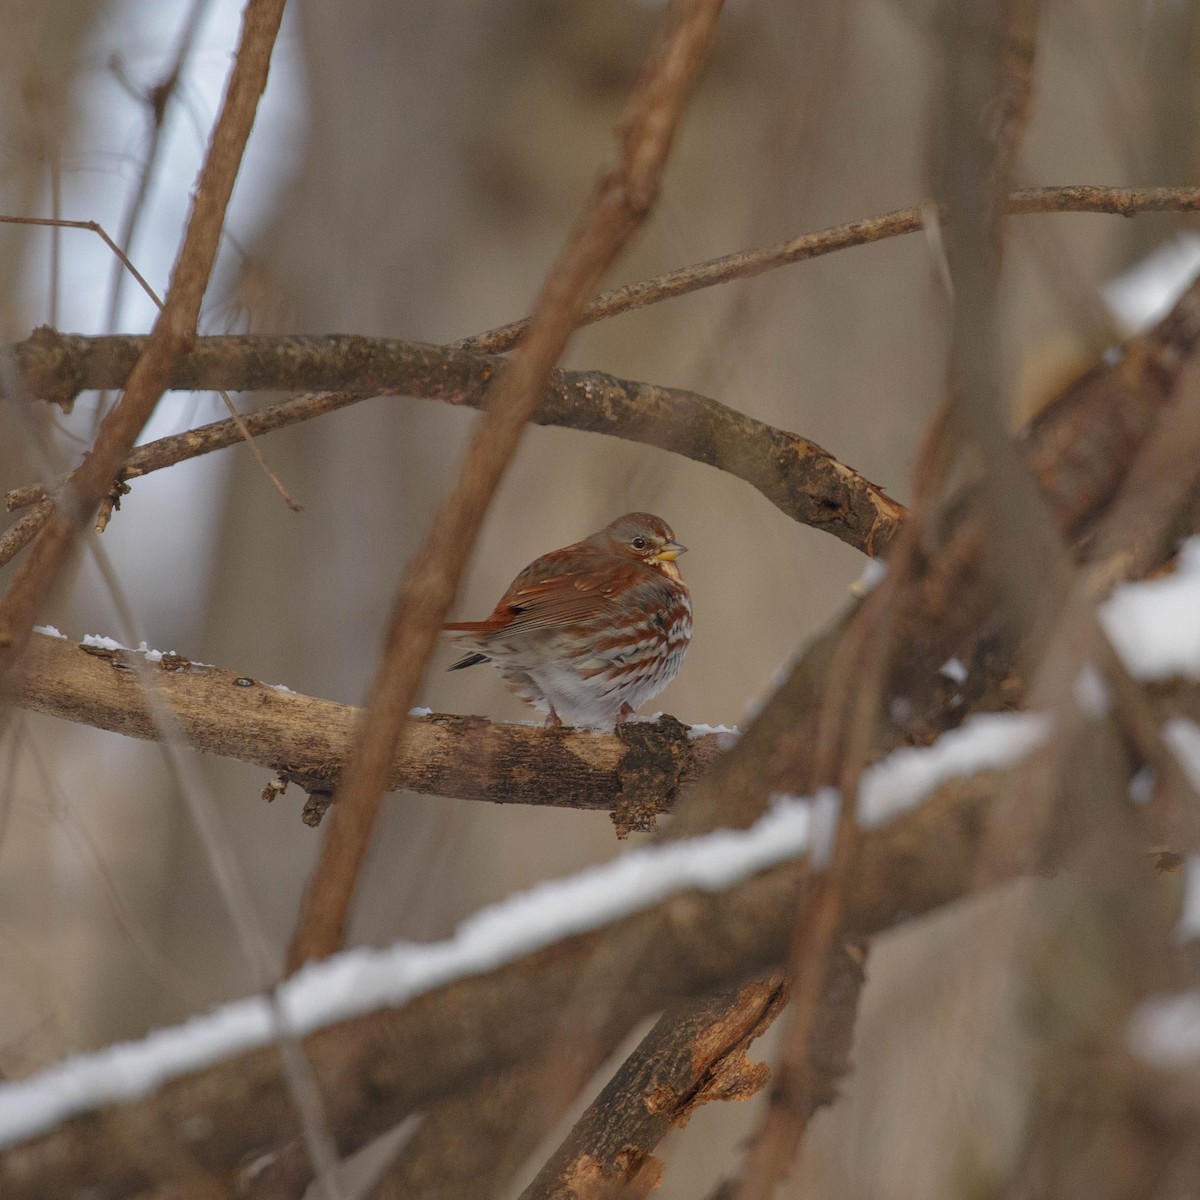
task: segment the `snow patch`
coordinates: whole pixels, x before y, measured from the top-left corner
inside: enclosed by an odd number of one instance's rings
[[[811,858],[813,866],[820,871],[826,869],[832,859],[843,799],[837,788],[825,787],[818,790],[812,803],[811,840]]]
[[[852,595],[858,598],[864,597],[877,587],[886,575],[887,571],[887,565],[883,560],[875,558],[869,558],[865,564],[861,574],[857,580],[849,586]]]
[[[1200,727],[1188,718],[1170,718],[1164,723],[1162,731],[1163,740],[1174,755],[1192,787],[1200,793]]]
[[[627,717],[625,723],[632,724],[656,724],[665,715],[662,710],[653,713],[640,715],[636,714]],[[595,730],[598,732],[611,732],[611,730]]]
[[[1164,1069],[1192,1066],[1200,1062],[1200,993],[1189,992],[1176,995],[1159,997],[1139,1005],[1131,1017],[1127,1033],[1129,1046],[1135,1055],[1151,1066]]]
[[[107,651],[122,651],[128,653],[137,653],[142,655],[150,662],[159,663],[164,656],[164,652],[150,648],[145,641],[141,641],[136,649],[128,647],[110,637],[89,634],[84,636],[81,644],[86,647],[90,647]],[[168,651],[167,654],[176,655],[176,651]]]
[[[959,658],[952,657],[939,667],[939,673],[960,686],[968,679],[968,673],[966,668]]]
[[[1186,859],[1184,879],[1184,893],[1179,920],[1175,932],[1177,938],[1181,941],[1189,941],[1200,937],[1200,855],[1192,854]]]
[[[1139,679],[1158,679],[1176,676],[1200,679],[1200,538],[1190,538],[1181,547],[1177,570],[1170,575],[1118,587],[1098,609],[1102,625],[1128,668]]]
[[[58,639],[66,640],[65,635],[55,627],[50,625],[34,625],[33,632]]]
[[[1200,236],[1185,232],[1162,244],[1130,268],[1104,285],[1102,292],[1106,304],[1127,333],[1135,334],[1158,322],[1172,307],[1200,269]]]
[[[1129,799],[1136,804],[1141,805],[1147,803],[1152,798],[1157,781],[1155,771],[1148,765],[1143,764],[1137,771],[1130,780],[1128,788]]]
[[[87,634],[82,640],[81,645],[109,651],[121,651],[129,648],[107,636]]]
[[[741,732],[737,726],[698,724],[689,726],[687,736],[691,740],[710,735],[716,735],[719,739],[718,744],[721,749],[729,749],[741,736]]]

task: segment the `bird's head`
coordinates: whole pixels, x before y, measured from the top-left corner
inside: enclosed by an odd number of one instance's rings
[[[611,553],[635,559],[677,577],[676,559],[687,549],[676,541],[672,529],[661,518],[649,513],[635,512],[623,516],[610,523],[605,529],[595,536]]]

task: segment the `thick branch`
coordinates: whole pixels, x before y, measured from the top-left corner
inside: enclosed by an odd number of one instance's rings
[[[620,379],[597,371],[554,371],[532,416],[535,423],[602,433],[658,447],[729,472],[752,484],[793,519],[826,531],[871,555],[885,549],[904,514],[903,506],[813,442],[740,413],[698,393]],[[251,433],[264,433],[380,392],[417,396],[480,409],[503,360],[424,344],[345,336],[326,337],[212,337],[200,339],[176,372],[172,386],[190,389],[348,389],[328,400],[310,395],[245,416]],[[138,337],[80,337],[42,328],[11,349],[27,387],[36,396],[64,400],[85,389],[119,387],[144,341]],[[144,473],[242,440],[233,422],[223,421],[137,449],[128,461],[132,474]],[[26,488],[7,496],[10,509],[33,502],[44,494],[40,488]]]
[[[713,1101],[745,1100],[757,1093],[771,1074],[765,1065],[748,1060],[749,1044],[766,1032],[787,1000],[787,990],[779,974],[752,982],[733,993],[720,993],[667,1011],[596,1098],[522,1196],[522,1200],[595,1200],[642,1195],[658,1176],[653,1151],[668,1133],[687,1124],[697,1107]],[[852,1038],[864,978],[865,942],[841,945],[826,980],[820,1021],[813,1035],[814,1085],[806,1098],[812,1110],[832,1104],[849,1069]]]
[[[722,894],[686,893],[594,933],[576,936],[491,972],[431,990],[398,1010],[372,1013],[304,1038],[340,1153],[347,1154],[430,1101],[467,1086],[473,1079],[536,1056],[555,1017],[579,1003],[579,975],[609,970],[626,983],[606,998],[608,1035],[682,996],[702,994],[778,967],[785,959],[794,916],[795,888],[808,868],[791,865],[763,873]],[[298,1131],[275,1049],[263,1048],[166,1084],[154,1096],[71,1118],[51,1132],[0,1153],[0,1188],[7,1200],[32,1200],[88,1187],[93,1200],[109,1200],[199,1169],[213,1171],[288,1144]],[[907,817],[864,837],[847,893],[847,930],[852,936],[873,934],[963,896],[976,887],[975,854],[988,810],[999,819],[1021,801],[1020,774],[1012,772],[955,780]],[[992,882],[1049,865],[1021,850],[1013,860],[990,862]],[[631,943],[654,946],[632,974],[623,957]],[[187,1130],[189,1155],[176,1152],[180,1129]]]
[[[712,734],[692,738],[677,722],[632,725],[619,735],[493,723],[480,717],[437,714],[409,720],[409,735],[391,767],[388,788],[486,801],[614,811],[630,802],[664,812],[682,785],[693,780],[718,753],[722,737]],[[266,685],[248,677],[166,654],[152,675],[162,703],[167,705],[179,733],[192,748],[278,771],[309,790],[329,790],[336,783],[349,751],[358,709]],[[37,633],[32,637],[12,699],[22,707],[133,737],[156,740],[162,736],[145,697],[146,674],[129,669],[132,652],[89,648]]]
[[[668,1009],[603,1089],[522,1195],[521,1200],[629,1200],[648,1194],[659,1182],[663,1165],[651,1153],[668,1132],[686,1125],[696,1108],[711,1101],[748,1099],[762,1088],[770,1073],[765,1064],[752,1062],[746,1054],[751,1043],[767,1029],[784,1000],[783,980],[777,973],[728,991]],[[400,1200],[384,1194],[372,1200]]]

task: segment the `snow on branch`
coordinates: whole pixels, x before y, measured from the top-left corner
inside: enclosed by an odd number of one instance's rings
[[[398,943],[385,950],[354,949],[306,966],[279,986],[277,996],[290,1032],[299,1036],[383,1007],[398,1007],[423,992],[502,965],[572,935],[594,930],[689,888],[718,893],[754,873],[801,856],[808,846],[810,815],[807,803],[795,801],[779,805],[749,831],[720,831],[701,838],[633,850],[604,865],[555,882],[542,884],[482,910],[466,920],[449,940],[428,944]],[[30,1080],[0,1085],[0,1146],[10,1146],[80,1111],[147,1095],[165,1081],[249,1049],[270,1044],[274,1036],[271,1008],[264,997],[249,997],[145,1038],[73,1058]]]
[[[1156,680],[1173,677],[1200,680],[1200,538],[1191,538],[1182,546],[1174,573],[1117,587],[1100,608],[1101,621],[1114,646],[1132,674],[1141,680]]]
[[[1043,713],[980,713],[969,718],[962,726],[944,733],[931,746],[899,749],[866,769],[860,779],[857,812],[858,822],[865,828],[878,828],[917,806],[928,795],[955,778],[1008,768],[1044,744],[1052,734],[1052,720]]]
[[[720,893],[763,871],[800,858],[810,850],[814,833],[813,808],[808,800],[781,800],[748,830],[722,830],[696,838],[633,849],[607,864],[519,893],[470,917],[449,940],[427,944],[398,943],[384,950],[359,948],[307,966],[278,987],[277,998],[289,1032],[301,1036],[382,1008],[399,1008],[425,992],[499,968],[570,937],[602,928],[686,891]],[[247,1051],[272,1044],[275,1034],[271,1005],[262,996],[236,1001],[174,1028],[156,1031],[145,1038],[74,1058],[28,1080],[0,1085],[0,1147],[11,1147],[78,1113],[147,1096],[167,1081]],[[1047,722],[1025,714],[994,714],[979,718],[928,747],[897,752],[874,766],[861,791],[875,827],[910,810],[942,785],[967,773],[1016,764],[1046,738]]]

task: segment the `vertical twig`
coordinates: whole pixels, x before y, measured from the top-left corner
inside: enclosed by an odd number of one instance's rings
[[[117,240],[126,255],[130,253],[157,165],[168,105],[174,96],[200,26],[213,0],[194,0],[185,20],[171,63],[163,77],[144,97],[137,96],[149,109],[150,121],[149,136],[135,188],[128,201]],[[117,264],[110,280],[105,329],[114,333],[120,311],[125,279],[125,272]]]

